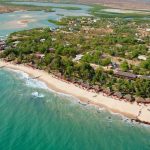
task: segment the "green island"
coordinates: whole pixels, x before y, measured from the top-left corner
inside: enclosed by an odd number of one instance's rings
[[[78,7],[74,7],[68,6],[69,7],[65,6],[67,7],[54,7],[52,8],[56,8],[68,10],[80,10],[82,9]]]
[[[63,26],[67,25],[67,23],[64,18],[62,22],[62,20],[54,20],[50,19],[48,20],[51,24],[52,23],[59,26]]]
[[[112,18],[82,17],[69,17],[53,23],[63,24],[64,26],[55,30],[51,30],[48,28],[41,28],[16,32],[11,34],[7,39],[5,49],[0,52],[0,57],[6,61],[12,61],[18,64],[23,64],[46,71],[73,83],[77,83],[87,89],[93,89],[97,92],[102,91],[108,95],[118,96],[119,100],[123,98],[131,102],[138,101],[136,102],[150,103],[150,44],[150,24],[149,20],[134,19]]]

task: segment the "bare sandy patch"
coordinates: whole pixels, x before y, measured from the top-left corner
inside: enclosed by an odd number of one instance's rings
[[[103,9],[102,11],[116,13],[120,13],[124,14],[129,13],[134,13],[141,14],[142,13],[143,14],[148,13],[150,12],[140,11],[131,10],[117,9]]]

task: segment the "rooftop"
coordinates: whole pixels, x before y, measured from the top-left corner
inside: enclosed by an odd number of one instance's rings
[[[117,71],[113,73],[115,74],[115,75],[124,77],[133,79],[137,78],[137,75],[127,72]]]

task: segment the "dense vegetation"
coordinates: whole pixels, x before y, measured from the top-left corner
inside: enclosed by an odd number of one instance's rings
[[[23,63],[37,68],[42,69],[54,74],[60,74],[66,79],[91,87],[99,86],[99,90],[107,91],[108,90],[113,93],[120,92],[124,96],[129,94],[135,97],[150,98],[150,79],[147,79],[150,74],[150,53],[149,44],[150,40],[149,31],[144,30],[149,28],[150,24],[135,20],[111,19],[99,19],[90,17],[81,17],[79,18],[72,17],[68,18],[65,18],[61,21],[57,21],[61,24],[65,24],[65,27],[52,31],[48,28],[44,29],[34,29],[26,31],[16,32],[10,35],[7,40],[7,48],[1,53],[0,57],[8,61],[13,61],[17,63]],[[115,76],[115,70],[119,70],[138,75],[137,79],[131,79]],[[141,60],[138,58],[141,54],[147,60]],[[81,59],[76,59],[79,55]]]

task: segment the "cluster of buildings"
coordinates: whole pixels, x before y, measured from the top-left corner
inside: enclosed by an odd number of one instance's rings
[[[45,54],[43,54],[39,52],[38,52],[34,54],[35,57],[39,59],[41,59],[45,57]],[[55,52],[55,49],[54,48],[50,48],[47,50],[50,54],[51,53]]]
[[[0,40],[0,51],[4,50],[6,46],[6,44],[4,40]]]
[[[150,34],[150,27],[149,29],[148,25],[144,27],[139,27],[137,28],[139,33],[136,33],[136,36],[143,37],[149,36]]]

